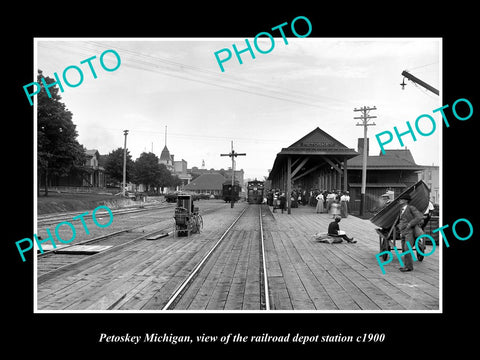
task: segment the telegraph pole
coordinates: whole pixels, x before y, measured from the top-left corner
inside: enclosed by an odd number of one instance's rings
[[[125,135],[124,144],[124,150],[123,169],[123,180],[122,195],[125,196],[126,178],[126,151],[127,137],[129,130],[124,130],[124,137]]]
[[[359,119],[362,121],[355,126],[364,126],[364,140],[363,151],[362,174],[361,197],[360,210],[360,216],[363,216],[365,213],[365,198],[366,186],[367,148],[367,127],[377,125],[374,123],[368,123],[370,119],[377,117],[369,115],[370,110],[376,110],[375,106],[371,108],[365,106],[361,108],[355,108],[354,111],[359,111],[363,114],[359,117],[354,117],[354,119]]]
[[[233,141],[231,141],[231,152],[227,154],[220,154],[220,156],[227,156],[231,157],[232,161],[232,168],[231,166],[232,172],[232,180],[231,189],[232,193],[231,200],[231,208],[235,207],[234,206],[234,198],[233,194],[234,184],[234,180],[235,172],[234,174],[235,168],[235,157],[240,156],[246,156],[246,153],[236,153],[233,148]]]

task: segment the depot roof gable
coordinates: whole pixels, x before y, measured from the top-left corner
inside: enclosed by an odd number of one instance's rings
[[[332,162],[339,163],[359,155],[353,148],[349,148],[328,134],[324,131],[317,127],[309,133],[286,148],[282,148],[275,158],[274,163],[269,175],[269,179],[273,179],[278,174],[282,172],[285,164],[291,156],[292,164],[296,164],[297,160],[302,165],[298,171],[299,176],[303,172],[308,173],[321,166],[328,165],[330,166]]]
[[[328,134],[324,131],[317,127],[309,133],[286,148],[282,148],[282,151],[277,155],[351,155],[350,158],[359,154],[354,149],[346,147],[346,146]]]

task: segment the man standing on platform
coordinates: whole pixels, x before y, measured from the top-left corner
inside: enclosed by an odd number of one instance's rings
[[[399,202],[401,206],[399,222],[398,223],[398,228],[399,228],[402,241],[402,251],[405,252],[408,248],[406,242],[410,243],[412,249],[415,244],[414,228],[418,225],[423,222],[423,215],[415,206],[408,204],[411,200],[410,195],[406,194],[399,198]],[[400,268],[400,271],[405,272],[413,270],[413,259],[411,253],[407,253],[404,260],[405,266]]]

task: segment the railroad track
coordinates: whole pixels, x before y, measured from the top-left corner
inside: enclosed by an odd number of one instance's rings
[[[57,248],[49,250],[44,250],[43,253],[38,251],[36,255],[37,281],[41,282],[61,271],[67,270],[71,268],[81,261],[90,261],[95,259],[94,255],[110,251],[114,251],[129,244],[150,238],[155,239],[173,234],[173,217],[171,212],[165,214],[157,212],[166,208],[170,212],[172,207],[159,206],[161,207],[151,207],[142,211],[156,211],[155,215],[162,216],[157,220],[146,223],[138,224],[138,220],[134,220],[135,225],[127,227],[93,238],[75,242],[67,245],[63,244],[59,245],[57,243]],[[115,216],[122,215],[130,215],[141,211],[133,211],[114,212]],[[205,214],[215,210],[214,209],[208,208],[201,212]],[[59,220],[65,220],[64,216],[56,219]]]
[[[203,257],[188,276],[173,293],[162,310],[195,310],[197,305],[200,309],[227,310],[239,310],[243,309],[264,310],[270,310],[269,290],[265,256],[262,213],[262,205],[249,205],[242,211]],[[251,216],[251,212],[258,212],[257,218],[258,226],[254,226],[254,230],[247,233],[243,239],[239,236],[236,241],[233,233],[245,232],[238,223],[245,221],[251,228],[253,223]],[[212,294],[202,294],[202,286],[209,281],[209,277],[218,277],[216,282],[217,287],[211,287]],[[210,296],[209,305],[201,304],[200,298],[204,298]],[[218,284],[223,284],[224,290],[219,292]],[[217,266],[219,273],[214,273]],[[253,238],[248,236],[254,234]],[[249,217],[245,218],[247,213]]]
[[[80,212],[76,211],[74,212],[68,212],[60,214],[48,214],[37,216],[37,226],[43,226],[47,225],[56,224],[63,221],[72,221],[73,217],[80,215],[87,211],[82,211]],[[129,215],[135,213],[144,212],[148,212],[154,210],[158,210],[162,209],[173,208],[173,205],[169,204],[162,203],[160,204],[146,205],[142,207],[134,207],[115,209],[111,209],[114,216]],[[91,214],[92,210],[88,210],[89,214]]]
[[[40,281],[52,275],[56,272],[67,269],[69,267],[73,266],[79,262],[86,259],[92,260],[95,254],[116,250],[121,246],[125,246],[133,242],[138,241],[152,237],[162,236],[164,233],[166,237],[172,229],[171,222],[171,218],[162,218],[162,219],[151,223],[131,227],[91,239],[79,242],[69,245],[60,246],[56,249],[37,254],[37,279]],[[147,228],[153,226],[159,225],[160,229],[151,230],[147,232],[142,231],[142,228]]]

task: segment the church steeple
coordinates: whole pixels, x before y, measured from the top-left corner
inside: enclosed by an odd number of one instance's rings
[[[173,163],[171,155],[167,147],[167,126],[165,126],[165,145],[161,153],[160,157],[159,162],[164,164],[167,165],[173,165]]]

